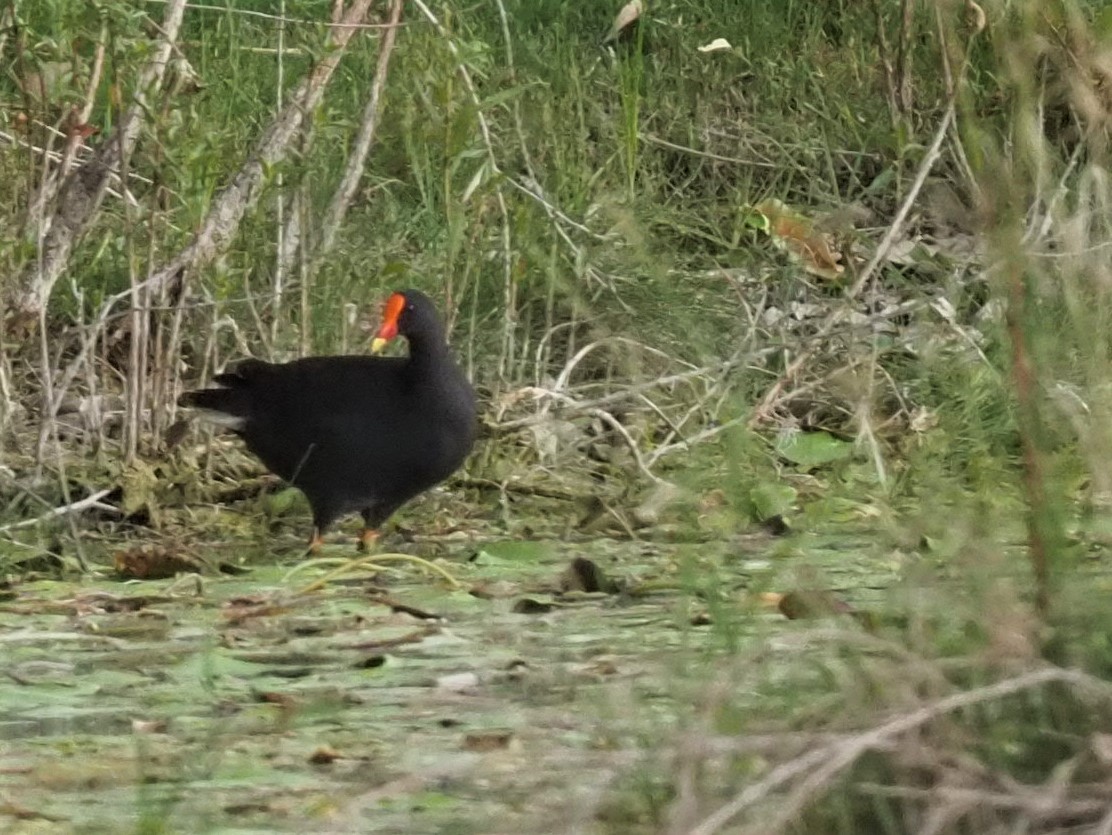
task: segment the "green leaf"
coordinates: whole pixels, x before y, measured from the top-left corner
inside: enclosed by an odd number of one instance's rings
[[[778,455],[804,469],[809,470],[833,462],[847,459],[852,455],[853,449],[852,443],[837,438],[825,432],[793,432],[782,435],[776,442],[775,449]]]
[[[888,167],[881,171],[870,183],[865,190],[865,194],[874,195],[886,192],[891,186],[895,178],[896,170],[892,167]]]
[[[158,509],[158,502],[156,496],[156,491],[159,482],[158,477],[151,466],[141,461],[134,461],[126,468],[122,475],[121,482],[122,492],[121,511],[126,515],[133,515],[146,508],[153,521]]]
[[[778,515],[785,515],[792,509],[797,497],[797,491],[790,486],[779,482],[765,482],[752,488],[750,492],[750,500],[758,518],[763,520]]]
[[[271,518],[286,516],[293,509],[300,509],[303,503],[301,493],[297,488],[288,487],[275,493],[265,496],[263,500],[264,513]]]
[[[1106,5],[1094,15],[1093,24],[1093,31],[1099,42],[1106,46],[1112,42],[1112,6]]]
[[[525,563],[534,563],[542,561],[551,556],[551,548],[549,543],[526,541],[505,540],[505,541],[486,543],[473,561],[475,565],[490,566],[510,563],[519,565]]]
[[[762,212],[754,208],[748,208],[744,210],[743,219],[743,224],[747,227],[752,228],[767,233],[770,231],[770,223],[768,217]]]

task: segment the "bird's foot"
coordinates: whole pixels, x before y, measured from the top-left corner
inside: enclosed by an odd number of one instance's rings
[[[369,552],[378,541],[380,534],[377,529],[369,528],[364,528],[360,535],[357,545],[358,550],[362,552]]]
[[[314,528],[307,547],[307,554],[313,556],[319,554],[323,545],[323,538],[319,529],[318,528]]]

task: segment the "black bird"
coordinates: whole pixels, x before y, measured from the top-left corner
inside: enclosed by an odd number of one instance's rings
[[[220,387],[183,393],[178,404],[200,410],[209,421],[232,428],[266,467],[304,493],[312,509],[314,526],[309,551],[319,550],[325,530],[342,515],[360,511],[365,522],[359,545],[365,548],[377,539],[379,526],[405,502],[444,480],[462,464],[475,440],[476,407],[473,389],[449,351],[443,326],[431,300],[418,290],[392,293],[385,305],[382,323],[371,346],[374,353],[400,334],[409,342],[409,357],[339,356],[308,357],[279,365],[249,358],[213,378]]]

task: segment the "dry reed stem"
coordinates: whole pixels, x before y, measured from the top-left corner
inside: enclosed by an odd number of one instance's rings
[[[100,501],[113,492],[113,488],[100,490],[86,497],[52,509],[35,518],[27,519],[5,525],[0,527],[0,532],[5,532],[37,525],[50,520],[89,509],[100,509],[118,512],[118,508],[106,504]]]
[[[298,18],[243,8],[199,3],[186,3],[186,8],[193,10],[217,12],[221,17],[238,16],[270,21],[281,25],[296,24],[315,28],[321,26],[342,27],[360,30],[379,30],[389,28],[391,24],[377,23],[359,23],[343,22],[335,9],[330,22],[322,24],[322,20]],[[142,0],[147,3],[165,4],[173,0]]]
[[[69,260],[75,246],[95,217],[113,172],[122,169],[124,160],[134,149],[148,108],[148,97],[162,82],[183,17],[184,0],[174,0],[168,4],[162,29],[163,35],[146,66],[142,69],[135,93],[135,100],[123,116],[115,133],[107,139],[90,161],[67,177],[58,192],[53,213],[47,216],[44,205],[32,220],[37,221],[38,257],[24,266],[8,293],[8,316],[34,315],[45,308],[56,281],[69,267]]]
[[[391,0],[389,27],[384,32],[379,47],[379,54],[368,100],[364,108],[358,132],[347,156],[344,170],[339,183],[325,212],[320,231],[320,242],[311,260],[315,263],[330,253],[356,193],[365,168],[366,162],[373,145],[382,110],[382,100],[396,39],[396,35],[404,5],[402,0]]]
[[[21,148],[41,158],[45,164],[61,162],[63,154],[48,146],[38,145],[14,134],[0,131],[0,140],[13,147]],[[105,194],[116,199],[127,200],[134,206],[138,206],[138,200],[131,191],[120,184],[118,172],[112,172],[109,182],[122,186],[120,192],[110,186],[106,187]],[[52,137],[61,138],[65,135],[52,125],[33,119],[31,124],[41,129]],[[129,179],[149,185],[153,184],[151,179],[132,171]],[[87,152],[82,159],[90,158],[93,152],[88,145],[82,144],[77,151],[80,157],[82,149]]]
[[[763,779],[749,786],[689,831],[691,835],[713,835],[745,811],[802,775],[806,776],[779,807],[773,818],[763,820],[752,832],[766,833],[779,831],[797,817],[840,774],[867,752],[889,745],[898,737],[955,711],[1014,695],[1054,682],[1069,684],[1104,698],[1112,698],[1112,685],[1081,672],[1055,667],[1038,669],[982,687],[950,695],[912,711],[902,714],[866,731],[809,752],[777,767]]]
[[[1112,786],[1100,786],[1108,796],[1104,798],[1070,798],[1063,795],[1058,786],[1053,786],[1047,791],[1033,791],[1029,785],[1015,784],[1013,792],[994,791],[987,789],[945,785],[929,789],[901,786],[889,786],[865,783],[857,786],[857,791],[866,794],[907,800],[940,801],[948,805],[953,804],[965,810],[978,807],[990,807],[994,809],[1025,814],[1029,817],[1043,821],[1082,818],[1090,818],[1099,812],[1107,810],[1112,799]]]

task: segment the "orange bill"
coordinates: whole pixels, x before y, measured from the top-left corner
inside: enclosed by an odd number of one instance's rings
[[[398,335],[398,320],[406,305],[406,300],[404,295],[400,293],[394,293],[388,299],[384,307],[382,323],[371,345],[371,353],[378,353],[392,340]]]

